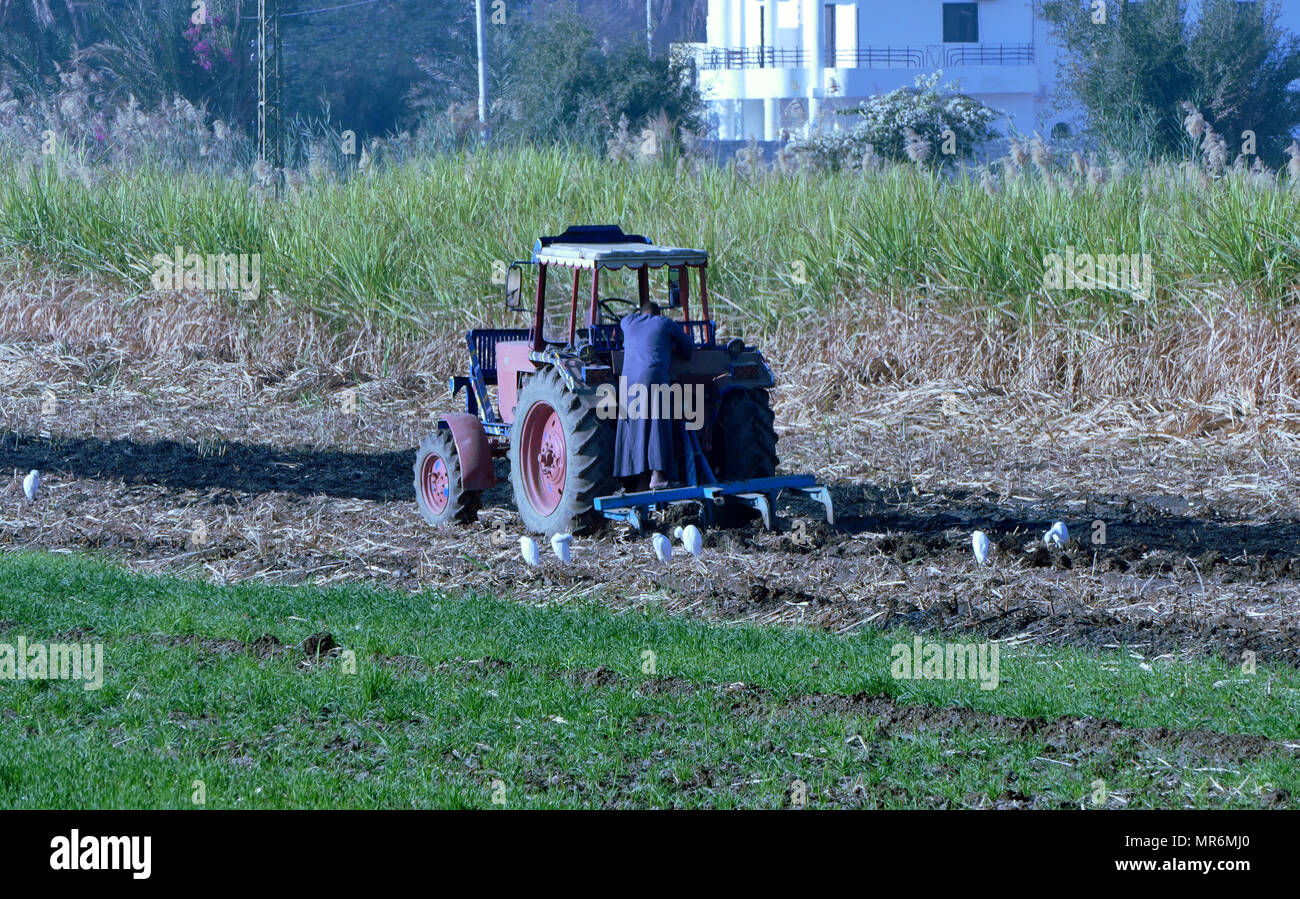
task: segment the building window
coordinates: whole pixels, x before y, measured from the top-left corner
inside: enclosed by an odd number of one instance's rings
[[[828,66],[836,66],[836,61],[838,46],[836,30],[836,8],[834,4],[826,3],[824,7],[824,33],[827,62]]]
[[[978,3],[974,2],[943,3],[943,42],[948,43],[977,43],[979,39],[978,32]]]

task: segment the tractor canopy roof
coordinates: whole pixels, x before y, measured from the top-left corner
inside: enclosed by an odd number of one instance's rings
[[[707,264],[707,253],[702,250],[660,246],[654,244],[645,236],[625,234],[617,225],[573,226],[560,235],[539,238],[534,248],[532,262],[542,264],[585,269],[609,269],[674,266],[701,266]]]

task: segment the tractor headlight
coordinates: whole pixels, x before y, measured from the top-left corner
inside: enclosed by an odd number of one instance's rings
[[[740,338],[732,338],[727,343],[725,348],[727,353],[734,359],[744,352],[745,348],[744,341]]]

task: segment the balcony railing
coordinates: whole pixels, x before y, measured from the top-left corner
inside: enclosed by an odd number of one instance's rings
[[[1000,44],[996,45],[974,44],[970,45],[949,46],[945,48],[945,66],[974,65],[991,65],[995,66],[1016,65],[1028,65],[1034,62],[1034,45],[1012,45]]]
[[[826,55],[825,66],[837,68],[921,68],[925,66],[925,48],[909,46],[905,47],[867,47],[850,50],[827,51]]]
[[[805,55],[803,49],[792,49],[768,47],[752,48],[724,48],[700,46],[696,48],[696,63],[699,68],[705,70],[763,68],[803,68]]]
[[[887,47],[866,47],[848,50],[827,51],[822,64],[829,68],[925,68],[933,66],[947,67],[973,65],[988,66],[1031,65],[1034,61],[1034,46],[1030,44],[1019,45],[997,44],[946,45]],[[689,48],[698,68],[702,70],[773,68],[801,68],[807,65],[808,54],[801,48],[754,47],[750,48],[725,48],[696,45]]]

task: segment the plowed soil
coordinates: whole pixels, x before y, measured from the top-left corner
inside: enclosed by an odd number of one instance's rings
[[[748,528],[708,531],[703,558],[657,563],[646,539],[613,524],[575,538],[569,567],[548,555],[537,569],[522,563],[508,482],[487,494],[477,523],[441,532],[430,529],[416,512],[412,483],[414,448],[440,412],[455,408],[442,385],[463,363],[459,341],[444,338],[393,362],[330,348],[262,353],[217,338],[203,345],[122,330],[91,340],[84,323],[62,327],[16,319],[11,296],[0,313],[0,488],[0,546],[101,552],[143,570],[189,572],[220,582],[254,579],[289,584],[359,580],[406,589],[471,589],[549,602],[594,597],[616,608],[651,604],[709,619],[799,623],[840,631],[893,626],[1088,647],[1126,646],[1145,656],[1255,653],[1262,659],[1300,665],[1300,535],[1291,433],[1261,425],[1225,426],[1194,439],[1144,440],[1126,431],[1082,428],[1079,397],[1044,396],[909,375],[910,380],[863,379],[825,409],[794,360],[772,351],[783,386],[775,392],[783,470],[816,472],[833,487],[837,523],[827,527],[815,502],[783,497],[779,532]],[[985,530],[998,548],[991,567],[976,566],[968,542],[975,528]],[[46,483],[35,503],[25,502],[17,482],[30,468],[43,471]],[[1057,519],[1067,521],[1073,537],[1063,550],[1045,547],[1040,536]],[[172,323],[167,327],[187,339],[204,331]],[[1044,421],[1028,423],[1026,410],[1036,406]]]

